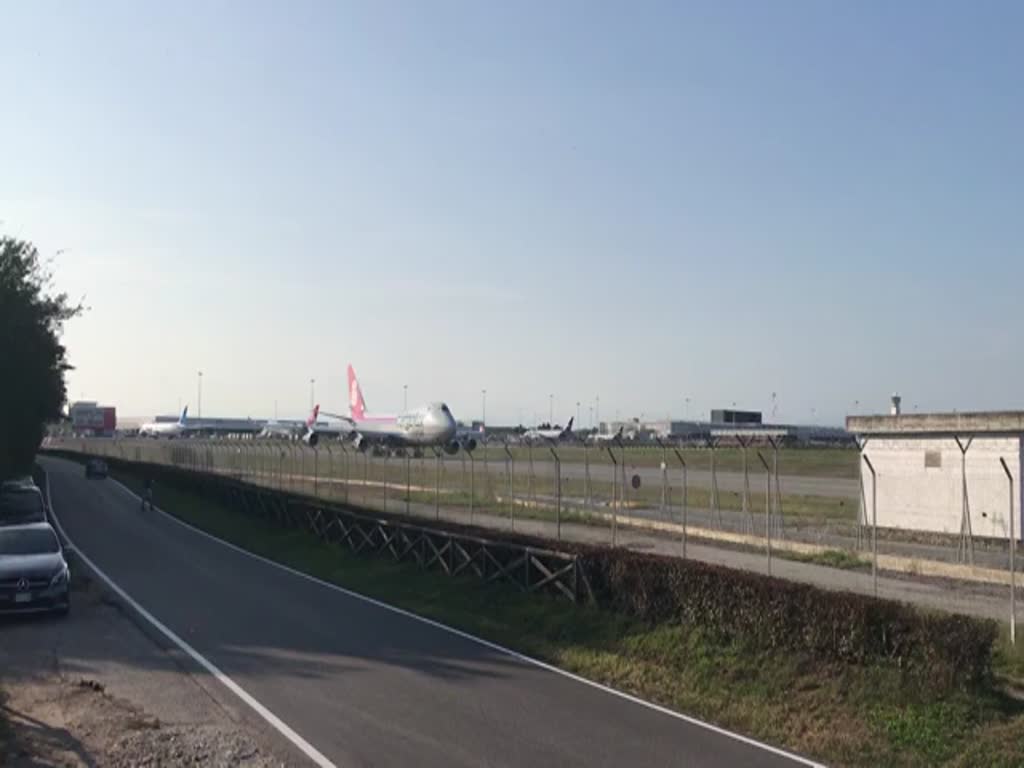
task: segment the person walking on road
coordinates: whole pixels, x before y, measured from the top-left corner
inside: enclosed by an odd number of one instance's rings
[[[154,483],[151,476],[147,475],[143,484],[144,486],[141,506],[143,510],[149,509],[153,510],[153,497]]]

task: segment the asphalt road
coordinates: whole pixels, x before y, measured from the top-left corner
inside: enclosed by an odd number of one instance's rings
[[[45,457],[55,512],[73,543],[129,595],[338,766],[669,765],[704,766],[792,766],[801,761],[563,676],[485,645],[292,574],[227,547],[154,512],[142,513],[135,498],[111,481],[85,481],[80,465]]]

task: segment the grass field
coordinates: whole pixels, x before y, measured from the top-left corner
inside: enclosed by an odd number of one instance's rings
[[[221,466],[260,466],[266,470],[280,470],[286,473],[312,473],[314,460],[313,451],[296,442],[250,441],[241,442],[189,440],[175,442],[144,440],[114,441],[103,446],[108,455],[139,461],[153,461],[168,463],[176,450],[181,461],[190,450],[203,454],[206,460]],[[853,448],[816,448],[782,448],[779,453],[779,473],[785,475],[832,478],[858,478],[859,453]],[[610,473],[613,463],[604,447],[592,446],[587,448],[569,443],[562,443],[556,448],[562,462],[584,464],[585,455],[593,465],[595,474]],[[352,477],[361,476],[363,456],[347,448],[347,459],[339,444],[327,441],[318,450],[321,469],[332,462],[340,475],[344,461],[350,461]],[[626,446],[627,464],[637,467],[658,467],[664,457],[673,468],[678,463],[671,449],[666,455],[658,446]],[[742,453],[738,448],[722,447],[715,450],[716,467],[721,471],[738,472],[742,470]],[[502,444],[489,444],[486,449],[479,446],[473,455],[479,467],[487,456],[493,472],[503,466],[506,454]],[[710,468],[711,455],[708,449],[686,448],[680,451],[689,466],[703,470]],[[524,471],[531,451],[525,446],[517,445],[508,447],[519,471]],[[552,461],[546,446],[538,445],[531,450],[536,463]],[[457,457],[445,457],[444,463],[448,470],[462,463],[466,456],[460,453]],[[751,469],[759,465],[752,447],[747,453]],[[404,459],[394,458],[388,462],[397,469]],[[422,460],[426,468],[433,464],[433,455]],[[371,466],[383,462],[370,458]]]
[[[523,594],[511,589],[419,570],[414,565],[352,555],[301,532],[282,532],[186,492],[163,486],[157,502],[166,510],[235,544],[335,583],[514,648],[574,672],[752,736],[837,765],[866,766],[1024,766],[1024,706],[991,687],[936,696],[927,694],[892,667],[824,665],[801,655],[758,652],[739,644],[724,645],[707,641],[698,628],[669,623],[651,625],[611,612]],[[1011,654],[1001,649],[998,666],[1003,675],[1019,674],[1024,667],[1021,654]],[[139,487],[132,475],[118,475],[127,485]]]

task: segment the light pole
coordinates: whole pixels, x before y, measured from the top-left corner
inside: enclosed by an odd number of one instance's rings
[[[481,422],[484,427],[486,427],[486,397],[487,391],[485,388],[481,390],[482,400],[482,415]]]
[[[581,429],[580,418],[580,403],[578,400],[576,403],[576,415],[575,422],[577,430]]]
[[[595,426],[600,427],[600,400],[599,396],[595,396],[595,407],[594,416]]]
[[[310,378],[310,412],[314,408],[315,400],[315,378]]]
[[[200,369],[197,373],[197,417],[202,419],[202,381],[203,373]]]
[[[554,395],[549,393],[549,421],[548,419],[549,426],[553,425],[554,421],[553,420],[553,401]]]
[[[407,384],[403,384],[403,411],[407,411],[407,390],[408,386]]]

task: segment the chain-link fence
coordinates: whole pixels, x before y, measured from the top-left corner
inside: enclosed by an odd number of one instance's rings
[[[595,445],[482,443],[475,451],[448,455],[444,451],[362,452],[344,443],[323,441],[315,449],[298,440],[192,439],[64,440],[52,446],[132,461],[165,464],[232,476],[252,483],[381,512],[519,532],[553,539],[619,546],[703,560],[858,591],[879,591],[877,571],[887,572],[880,594],[942,607],[968,606],[980,600],[1003,601],[1010,581],[1008,541],[978,539],[973,543],[974,565],[958,564],[958,537],[880,529],[872,537],[870,477],[861,482],[861,456],[856,450],[783,447],[777,443],[736,440],[689,445],[669,444],[638,446],[612,441]],[[991,608],[991,615],[1008,616],[1007,610]]]

